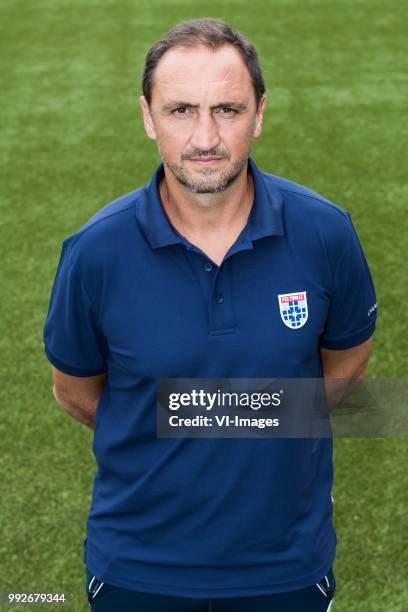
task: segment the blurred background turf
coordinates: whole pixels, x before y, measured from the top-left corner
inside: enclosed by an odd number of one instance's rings
[[[141,71],[147,49],[178,21],[205,16],[221,17],[245,33],[255,44],[261,58],[268,94],[263,133],[252,152],[260,168],[307,185],[351,211],[375,280],[380,307],[370,377],[407,377],[406,257],[408,184],[406,172],[408,47],[406,36],[408,5],[405,0],[269,0],[203,2],[116,0],[0,0],[1,182],[1,403],[0,591],[19,590],[67,592],[70,610],[86,611],[82,550],[94,468],[92,433],[64,414],[53,401],[49,366],[43,354],[42,329],[63,238],[77,229],[102,205],[147,181],[159,161],[156,145],[144,135],[138,103]],[[338,586],[334,608],[335,612],[408,611],[408,516],[407,439],[336,439],[335,444],[335,520],[339,541],[335,570]]]

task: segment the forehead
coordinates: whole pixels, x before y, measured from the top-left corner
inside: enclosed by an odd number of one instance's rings
[[[153,97],[161,101],[174,98],[181,99],[185,98],[199,100],[203,95],[213,97],[229,94],[240,99],[248,99],[252,94],[252,81],[248,70],[238,50],[230,45],[226,45],[214,51],[210,49],[200,47],[191,49],[181,48],[173,48],[166,52],[160,60],[154,73],[153,82]]]

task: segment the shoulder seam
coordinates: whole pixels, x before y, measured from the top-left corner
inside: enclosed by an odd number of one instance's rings
[[[331,201],[317,194],[315,195],[304,193],[283,187],[277,187],[283,192],[294,193],[292,194],[303,196],[313,200],[317,202],[329,204],[333,208],[337,210],[343,217],[347,218],[349,214],[348,211]]]
[[[92,299],[86,286],[83,280],[80,269],[81,268],[77,267],[77,272],[79,281],[86,296],[96,316],[99,325],[99,314]],[[72,244],[68,244],[69,252],[69,265],[72,270],[74,263],[72,259]]]
[[[115,215],[123,213],[137,204],[138,196],[134,196],[136,197],[128,203],[125,208],[121,209],[122,210],[112,212],[105,216],[101,218],[96,220],[86,228],[83,227],[73,234],[71,235],[76,237],[71,243],[71,247],[72,246],[77,243],[82,236],[89,230],[96,225]],[[114,199],[111,203],[115,202]],[[84,225],[87,223],[86,221]]]
[[[347,252],[348,248],[349,245],[352,240],[352,234],[350,233],[347,238],[347,240],[344,246],[344,248],[338,261],[336,267],[335,271],[333,273],[332,280],[332,284],[334,285],[337,274],[344,259]]]

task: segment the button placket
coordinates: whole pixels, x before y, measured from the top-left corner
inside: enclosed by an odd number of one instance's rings
[[[214,335],[225,333],[230,333],[234,331],[236,323],[232,303],[231,270],[232,261],[229,259],[223,262],[214,275],[211,289],[209,305],[209,334]]]

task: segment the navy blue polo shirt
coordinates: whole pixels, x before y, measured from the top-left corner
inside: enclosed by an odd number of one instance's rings
[[[97,464],[83,557],[93,576],[117,586],[147,592],[202,598],[271,594],[304,588],[317,582],[329,569],[335,557],[336,536],[332,523],[332,442],[331,438],[305,439],[250,438],[156,438],[156,378],[170,378],[317,378],[322,376],[320,348],[345,349],[363,343],[375,331],[376,299],[370,272],[348,212],[305,187],[259,170],[251,158],[248,165],[254,181],[255,199],[246,226],[218,266],[172,227],[161,204],[158,188],[164,164],[158,166],[150,182],[102,208],[80,230],[64,240],[44,331],[45,350],[50,363],[63,372],[77,377],[108,373],[97,410],[93,446]]]

